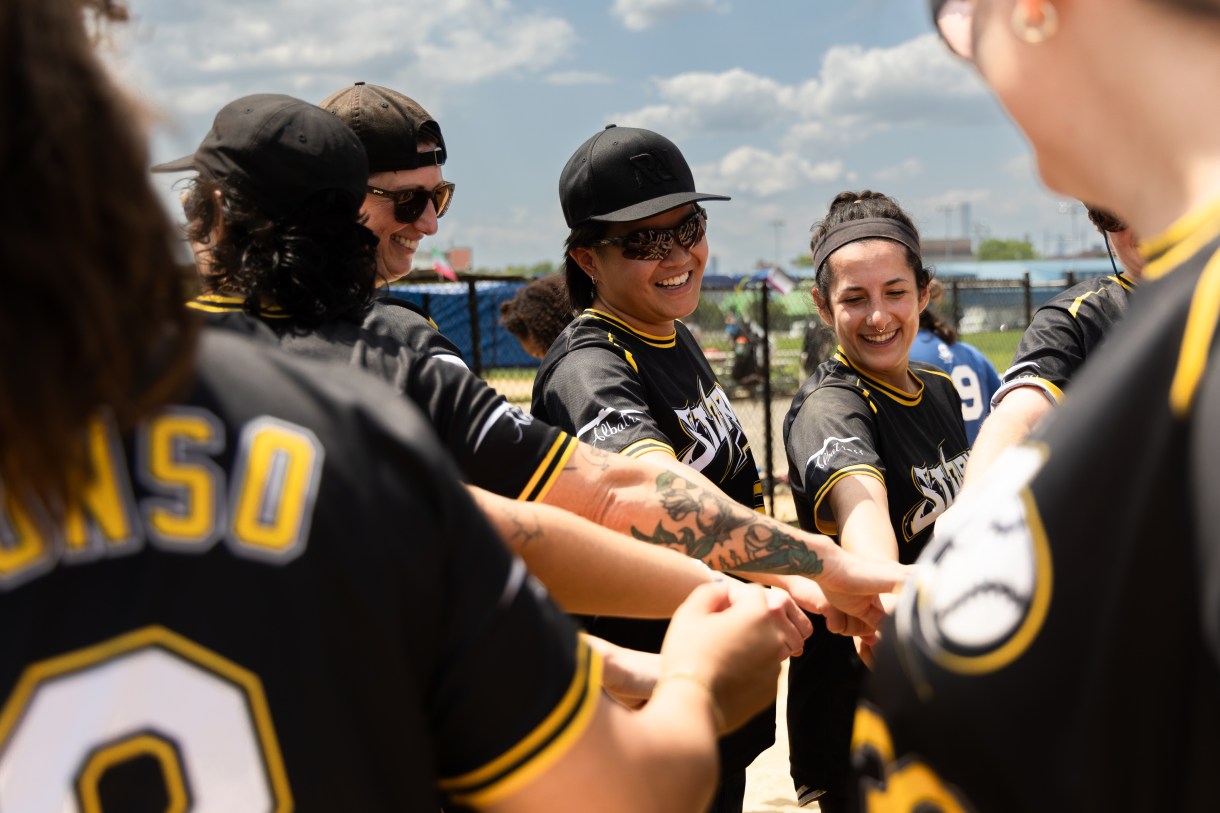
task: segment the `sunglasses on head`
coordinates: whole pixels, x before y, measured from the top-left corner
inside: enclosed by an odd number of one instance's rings
[[[589,244],[593,247],[610,246],[622,247],[624,259],[655,261],[664,260],[671,252],[675,242],[686,249],[690,249],[702,241],[706,233],[706,211],[697,205],[692,215],[674,228],[666,229],[647,229],[632,232],[623,236],[601,239]]]
[[[367,186],[367,191],[372,195],[390,200],[393,204],[395,218],[399,223],[410,224],[422,217],[429,201],[433,202],[437,219],[443,216],[451,204],[455,189],[455,184],[451,182],[444,182],[431,190],[417,188],[394,191],[387,190],[372,186]]]

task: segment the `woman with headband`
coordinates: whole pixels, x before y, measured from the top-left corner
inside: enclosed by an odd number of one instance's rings
[[[783,425],[794,502],[801,528],[834,537],[847,550],[911,564],[919,556],[938,516],[951,504],[959,491],[968,451],[959,398],[950,377],[934,366],[910,361],[909,356],[929,294],[930,272],[922,263],[918,230],[896,202],[879,192],[843,192],[835,198],[825,219],[815,226],[811,242],[816,278],[813,297],[822,319],[834,329],[838,352],[818,367],[796,396]],[[801,805],[817,800],[825,813],[844,811],[852,723],[864,663],[870,663],[873,638],[851,640],[830,634],[818,621],[804,654],[791,659],[789,679],[788,722],[791,770]]]
[[[878,647],[870,692],[879,706],[862,710],[863,751],[883,755],[881,783],[866,780],[870,810],[909,811],[935,803],[942,810],[1028,811],[1215,810],[1220,793],[1220,506],[1215,468],[1220,442],[1220,107],[1215,101],[1220,65],[1220,1],[1210,0],[929,0],[931,19],[951,51],[978,71],[1030,143],[1041,180],[1057,193],[1107,207],[1139,234],[1147,266],[1124,318],[1073,377],[1068,398],[1019,445],[1008,449],[942,520]]]

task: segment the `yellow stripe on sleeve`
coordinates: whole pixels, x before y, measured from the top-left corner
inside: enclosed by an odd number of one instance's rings
[[[1205,372],[1220,310],[1220,252],[1216,252],[1207,264],[1195,289],[1187,319],[1177,368],[1171,385],[1169,399],[1171,411],[1174,417],[1181,419],[1189,415],[1194,398]]]
[[[543,722],[513,748],[483,767],[459,777],[439,780],[438,786],[449,793],[454,802],[479,808],[500,801],[547,770],[573,746],[586,731],[594,716],[602,683],[602,665],[600,656],[592,652],[583,638],[578,641],[577,666],[571,683],[564,696]]]

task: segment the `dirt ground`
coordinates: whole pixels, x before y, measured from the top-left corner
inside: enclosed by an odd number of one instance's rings
[[[758,757],[747,771],[747,783],[743,809],[744,813],[807,813],[820,810],[816,803],[806,808],[799,808],[795,802],[795,794],[789,772],[785,707],[787,668],[785,664],[780,681],[777,709],[776,741],[774,745]]]

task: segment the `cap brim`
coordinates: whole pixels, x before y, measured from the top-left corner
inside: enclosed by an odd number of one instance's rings
[[[644,219],[692,202],[708,200],[732,200],[728,196],[691,192],[680,192],[670,194],[632,205],[616,211],[587,218],[591,221],[602,222],[626,222]]]
[[[175,160],[155,165],[150,168],[150,172],[159,173],[182,172],[194,171],[196,170],[194,153]]]

